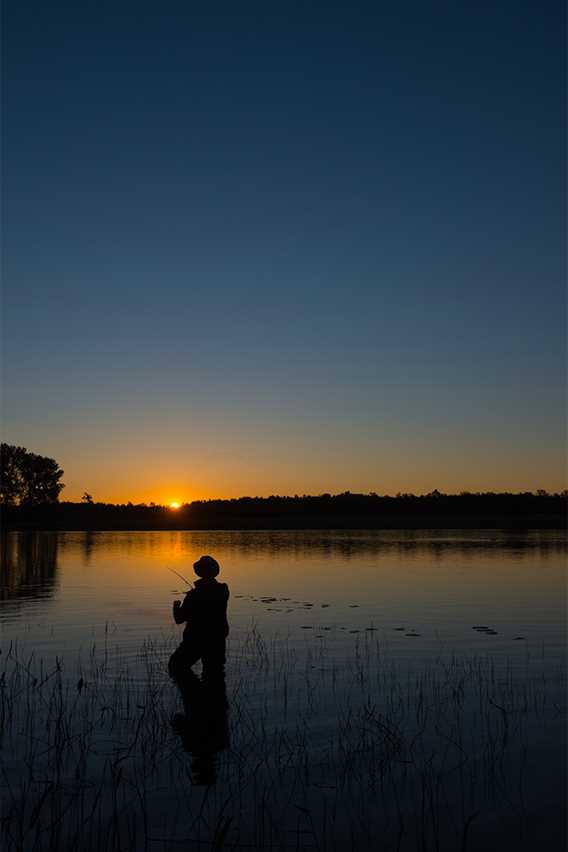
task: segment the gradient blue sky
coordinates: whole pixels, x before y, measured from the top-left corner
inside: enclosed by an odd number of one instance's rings
[[[207,496],[334,491],[402,491],[565,488],[566,322],[563,253],[563,108],[564,14],[561,2],[253,3],[44,2],[4,3],[4,134],[3,439],[58,458],[65,472],[67,500],[89,490],[97,499],[170,500]]]

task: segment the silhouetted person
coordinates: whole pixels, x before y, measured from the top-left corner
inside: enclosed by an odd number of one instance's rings
[[[195,572],[200,578],[187,593],[183,602],[176,600],[173,605],[173,615],[177,624],[187,622],[183,635],[182,643],[169,659],[169,672],[176,679],[188,671],[198,660],[202,661],[204,678],[224,672],[226,638],[229,631],[227,619],[227,605],[229,597],[229,590],[227,584],[218,582],[215,578],[219,572],[219,564],[210,556],[202,556],[193,566]]]
[[[222,672],[206,675],[200,680],[190,668],[175,678],[183,700],[185,714],[175,714],[171,722],[173,730],[179,735],[185,751],[192,754],[191,766],[193,783],[197,785],[213,784],[216,779],[216,754],[220,751],[228,748],[230,744],[224,674]]]

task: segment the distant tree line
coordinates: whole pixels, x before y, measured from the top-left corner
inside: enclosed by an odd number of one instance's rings
[[[60,493],[64,486],[60,480],[64,473],[54,459],[30,452],[23,447],[1,443],[0,448],[0,505],[11,506],[18,505],[27,506],[57,503]]]
[[[236,499],[197,501],[184,505],[174,512],[167,506],[139,504],[110,504],[84,499],[78,503],[62,502],[52,505],[20,505],[3,512],[3,522],[8,527],[26,529],[122,529],[126,530],[159,529],[201,530],[336,529],[500,528],[507,529],[557,529],[566,527],[567,493],[467,493],[451,495],[435,491],[425,495],[400,494],[394,497],[346,492],[338,495],[246,497]]]

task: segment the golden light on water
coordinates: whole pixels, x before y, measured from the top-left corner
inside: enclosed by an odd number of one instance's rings
[[[173,501],[169,503],[169,508],[173,510],[176,510],[180,508],[180,503],[176,501]]]

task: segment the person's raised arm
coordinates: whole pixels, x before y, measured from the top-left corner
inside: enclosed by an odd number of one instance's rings
[[[173,605],[173,617],[176,624],[182,623],[182,619],[180,617],[180,612],[182,604],[180,600],[174,600]]]
[[[180,624],[188,620],[190,604],[190,597],[191,591],[187,593],[183,603],[177,599],[173,603],[173,616],[176,624]]]

